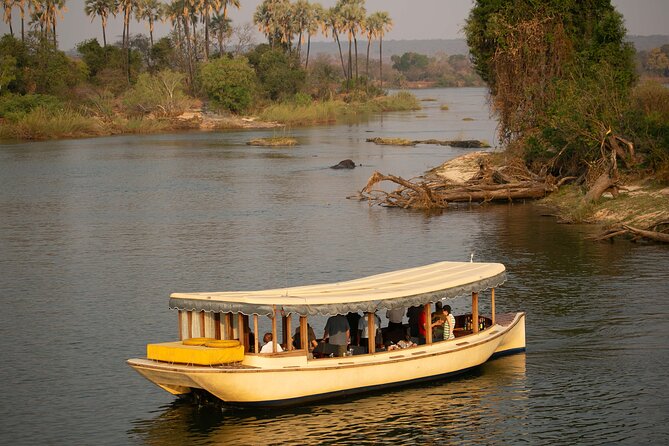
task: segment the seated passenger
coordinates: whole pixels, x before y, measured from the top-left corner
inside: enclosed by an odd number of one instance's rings
[[[271,333],[268,332],[264,334],[263,339],[264,344],[260,351],[261,354],[272,353],[274,353],[273,348],[273,344],[272,340],[273,338]],[[276,352],[282,352],[283,350],[280,344],[277,343],[276,350]]]
[[[319,345],[316,339],[315,333],[313,329],[310,324],[307,325],[308,337],[308,343],[307,347],[309,351],[314,351],[312,350]],[[297,349],[301,349],[301,332],[300,327],[296,327],[295,333],[293,337],[293,346]]]

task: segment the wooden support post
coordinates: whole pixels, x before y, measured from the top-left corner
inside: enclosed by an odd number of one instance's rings
[[[183,318],[182,314],[182,310],[178,310],[178,321],[179,335],[179,339],[181,340],[185,339],[183,337],[182,318]]]
[[[238,334],[238,338],[241,344],[241,345],[245,345],[245,331],[244,316],[240,311],[237,315]]]
[[[193,321],[193,312],[191,311],[187,311],[187,325],[188,327],[186,335],[188,339],[193,337],[192,333]]]
[[[206,321],[205,314],[204,310],[199,312],[200,333],[199,337],[205,337],[206,335],[206,329],[205,325]]]
[[[225,339],[233,339],[234,334],[233,329],[232,317],[232,313],[225,313],[225,319],[224,317],[225,325]]]
[[[368,338],[368,353],[375,353],[375,346],[376,348],[375,339],[376,328],[375,325],[375,312],[367,312]]]
[[[273,346],[272,349],[273,353],[277,353],[277,315],[276,306],[273,306],[272,323],[272,342]]]
[[[473,292],[472,295],[472,333],[479,333],[479,321],[478,296],[478,292]]]
[[[308,327],[307,317],[300,315],[300,348],[305,349],[308,355],[309,350]]]
[[[294,349],[293,347],[292,340],[293,340],[292,335],[292,318],[290,313],[288,313],[285,317],[285,331],[284,336],[286,339],[286,350],[290,351]]]
[[[425,338],[428,345],[432,344],[432,339],[431,316],[431,303],[427,302],[429,303],[425,304],[423,310],[425,314]]]
[[[214,316],[215,334],[214,338],[218,340],[222,339],[221,322],[221,313],[215,313]]]
[[[254,332],[254,351],[255,353],[259,353],[259,343],[258,322],[258,316],[257,314],[253,314]]]
[[[495,310],[495,290],[493,287],[491,290],[491,313],[492,325],[494,325],[496,321]]]

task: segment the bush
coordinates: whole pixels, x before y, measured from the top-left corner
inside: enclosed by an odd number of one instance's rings
[[[214,105],[233,112],[239,113],[248,109],[252,102],[257,83],[255,73],[245,57],[236,58],[218,58],[202,64],[200,71],[200,82],[206,94],[212,101]]]
[[[249,61],[254,68],[261,88],[265,95],[270,99],[274,101],[286,99],[299,91],[303,87],[306,75],[304,71],[300,66],[299,60],[295,56],[290,56],[280,49],[272,49],[265,45],[260,45],[249,54]]]
[[[10,121],[15,122],[29,114],[33,109],[40,108],[50,111],[55,111],[63,108],[63,103],[57,98],[53,96],[36,94],[28,95],[8,94],[1,96],[0,104],[0,117],[4,118]]]
[[[183,82],[185,78],[183,74],[166,69],[154,75],[147,73],[140,74],[136,84],[125,96],[124,100],[124,104],[129,110],[131,114],[146,114],[151,113],[158,117],[169,117],[181,115],[188,106],[188,99],[184,92]]]

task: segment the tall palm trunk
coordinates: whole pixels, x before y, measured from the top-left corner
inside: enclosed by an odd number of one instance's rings
[[[369,80],[370,75],[369,74],[369,61],[370,55],[371,39],[372,41],[371,37],[368,36],[368,41],[366,55],[366,76]]]
[[[309,33],[308,36],[307,45],[307,49],[305,65],[305,71],[306,71],[308,67],[310,51],[311,33]]]
[[[379,51],[380,49],[380,62],[379,60],[380,68],[380,87],[382,90],[383,86],[383,82],[382,65],[383,64],[382,59],[382,44],[383,38],[384,37],[380,36]]]
[[[347,74],[343,57],[343,54],[339,37],[337,32],[333,30],[333,33],[335,37],[335,39],[338,45],[341,63],[343,71],[344,76],[346,79],[347,75]]]
[[[355,50],[355,75],[356,81],[358,78],[358,53],[357,38],[355,33],[353,33],[354,44]]]
[[[209,55],[210,38],[209,37],[209,10],[208,8],[205,12],[204,20],[205,30],[205,40],[204,57],[204,61],[208,61]]]

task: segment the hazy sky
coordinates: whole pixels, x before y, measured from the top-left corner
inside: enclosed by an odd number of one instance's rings
[[[450,39],[463,37],[461,30],[473,2],[472,0],[365,0],[368,13],[381,10],[388,11],[394,22],[394,28],[386,35],[386,39]],[[669,34],[669,0],[613,0],[612,2],[624,16],[629,34],[640,35]],[[91,19],[84,14],[83,9],[84,0],[66,0],[67,11],[57,25],[58,40],[60,48],[66,50],[73,48],[78,42],[95,37],[102,43],[101,25],[97,17],[91,24]],[[252,15],[261,0],[241,0],[241,10],[231,10],[230,17],[235,25],[252,21]],[[111,19],[107,29],[107,39],[112,42],[120,40],[122,31],[122,23],[120,19]],[[131,33],[143,33],[148,35],[148,29],[145,24],[134,21],[131,24]],[[155,37],[163,37],[168,31],[168,24],[157,25]],[[16,9],[14,24],[15,33],[21,33]],[[3,22],[0,26],[0,35],[9,32],[9,26]],[[334,4],[336,0],[320,0],[321,5],[328,7]],[[259,44],[264,38],[259,33],[256,40]]]

